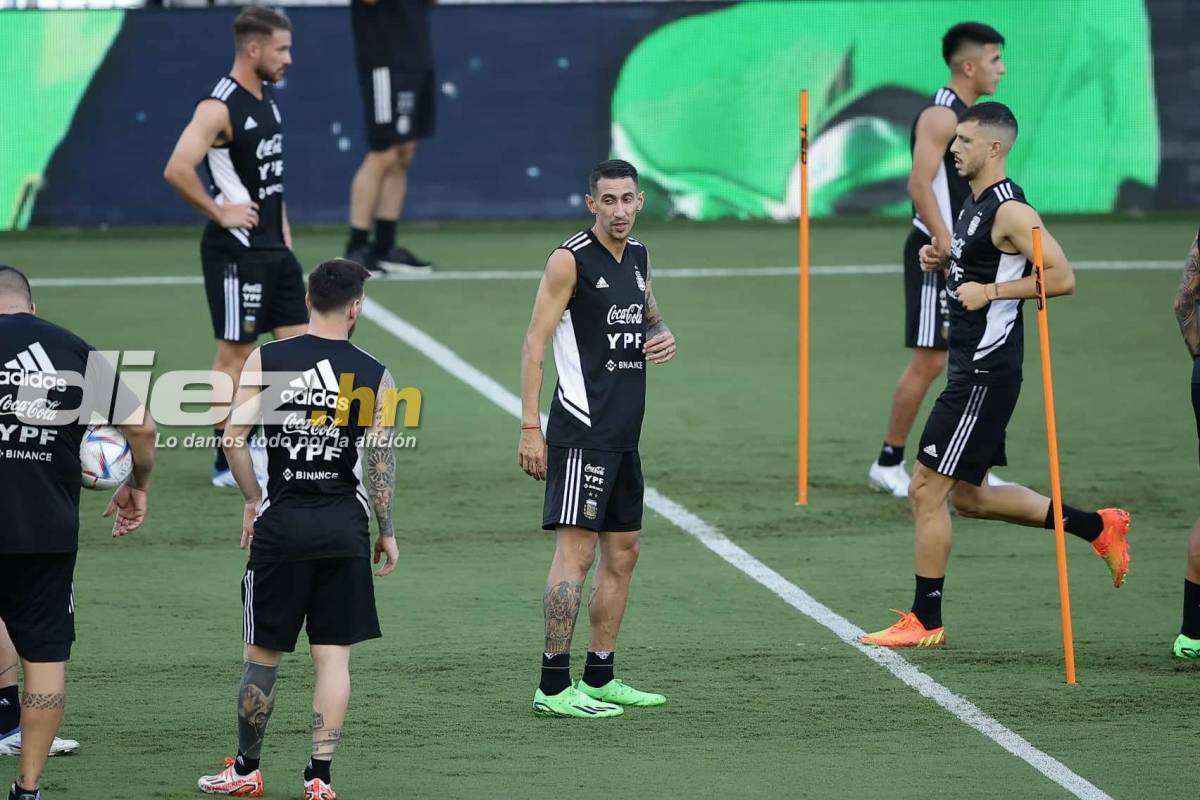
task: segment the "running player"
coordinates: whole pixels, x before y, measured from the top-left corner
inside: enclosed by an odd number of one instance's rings
[[[166,167],[164,178],[189,204],[210,219],[201,239],[202,268],[216,343],[214,370],[225,373],[236,383],[245,360],[259,335],[268,331],[277,339],[302,333],[307,320],[302,268],[291,251],[291,239],[284,202],[282,121],[271,83],[280,81],[291,60],[291,22],[276,10],[249,6],[234,20],[235,58],[232,69],[197,103],[192,119],[182,133]],[[235,487],[236,483],[218,443],[212,476],[214,486]],[[212,180],[209,190],[202,184],[195,169],[203,161]],[[214,430],[219,439],[224,422]]]
[[[350,646],[380,636],[370,565],[369,516],[372,508],[380,529],[373,556],[387,560],[375,575],[390,575],[399,559],[391,518],[395,465],[387,409],[394,394],[392,376],[381,363],[349,342],[364,301],[363,282],[370,274],[357,263],[339,259],[320,264],[309,277],[307,299],[312,313],[306,334],[266,344],[248,356],[227,434],[229,462],[245,499],[241,546],[250,550],[243,582],[244,664],[238,698],[238,753],[219,773],[199,778],[199,788],[210,795],[262,796],[261,748],[274,703],[276,674],[284,653],[293,652],[302,625],[306,627],[315,674],[311,759],[303,774],[305,800],[334,800],[329,767],[342,732],[350,693]],[[244,439],[262,417],[267,449],[267,490],[261,493]],[[259,379],[283,375],[283,385],[260,394]]]
[[[17,756],[21,755],[22,741],[20,722],[20,701],[18,692],[17,675],[20,660],[14,645],[2,620],[0,620],[0,755]],[[73,752],[79,748],[79,741],[54,736],[48,755],[54,756]]]
[[[649,259],[645,246],[629,235],[644,202],[635,168],[626,161],[614,160],[598,163],[590,173],[588,203],[596,224],[574,235],[551,253],[537,294],[522,353],[522,422],[518,456],[519,466],[534,479],[547,481],[542,528],[556,531],[556,547],[544,594],[545,636],[540,684],[534,695],[534,711],[540,715],[588,718],[620,715],[625,705],[653,706],[665,703],[665,696],[637,690],[614,677],[615,649],[639,550],[644,488],[638,447],[645,402],[645,362],[666,363],[675,355],[675,339],[664,322],[652,292]],[[582,680],[572,686],[569,668],[570,648],[584,584],[599,542],[601,557],[589,599],[590,639]],[[552,337],[558,377],[545,438],[541,431],[539,402],[545,347]]]
[[[436,85],[429,16],[434,0],[350,0],[357,70],[364,104],[368,151],[353,178],[350,199],[350,233],[345,256],[377,272],[431,272],[432,265],[396,243],[396,226],[404,207],[408,186],[408,173],[416,153],[417,141],[433,136],[436,113]],[[371,220],[374,220],[374,242],[369,241]]]
[[[1198,435],[1200,437],[1200,248],[1200,234],[1197,239],[1193,241],[1174,306],[1175,314],[1186,345],[1193,358],[1191,393]],[[1183,621],[1180,632],[1173,645],[1173,652],[1176,657],[1189,660],[1200,659],[1200,521],[1196,522],[1191,532],[1185,576]]]
[[[78,543],[81,479],[80,444],[93,410],[107,419],[118,420],[132,450],[135,465],[130,479],[116,491],[104,515],[116,514],[112,536],[122,536],[140,527],[146,514],[147,491],[154,460],[155,426],[138,401],[119,379],[111,365],[78,336],[36,316],[29,284],[24,274],[11,266],[0,266],[0,614],[22,666],[25,692],[21,701],[18,774],[8,793],[9,800],[38,800],[40,779],[65,710],[65,669],[75,637],[73,579]]]
[[[946,640],[940,609],[952,534],[947,500],[951,498],[960,516],[1000,520],[1025,526],[1053,529],[1051,500],[1019,485],[989,486],[985,480],[990,467],[1006,465],[1005,433],[1020,391],[1023,356],[1022,300],[1038,297],[1031,269],[1032,229],[1043,225],[1038,213],[1026,203],[1022,189],[1006,177],[1005,162],[1017,135],[1017,120],[1005,105],[987,101],[963,112],[952,148],[957,172],[969,181],[972,195],[966,199],[955,223],[947,260],[936,241],[920,249],[921,264],[927,271],[948,268],[947,290],[950,301],[949,381],[933,407],[920,440],[920,451],[909,491],[916,531],[916,592],[912,609],[888,629],[862,637],[866,643],[888,646],[937,646]],[[1093,550],[1108,564],[1114,586],[1120,588],[1129,570],[1128,513],[1120,508],[1088,512],[1063,504],[1066,531],[1091,543]],[[1074,272],[1058,242],[1043,228],[1045,294],[1050,297],[1073,293]]]
[[[910,361],[896,384],[886,436],[878,457],[868,470],[870,487],[906,498],[910,479],[904,465],[905,443],[927,391],[946,366],[947,302],[943,272],[922,270],[918,253],[935,238],[942,258],[947,257],[953,222],[970,192],[966,179],[956,173],[951,148],[959,115],[983,96],[993,94],[1006,71],[1001,52],[1006,39],[992,27],[973,21],[953,25],[942,38],[942,56],[950,71],[949,83],[934,94],[914,120],[911,134],[912,168],[908,183],[913,209],[912,226],[904,246],[905,344],[911,351]]]

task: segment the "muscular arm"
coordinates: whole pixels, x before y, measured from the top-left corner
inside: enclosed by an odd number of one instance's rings
[[[948,148],[955,135],[956,115],[949,107],[931,106],[920,115],[916,126],[912,168],[907,185],[909,195],[918,214],[929,230],[943,248],[949,248],[951,232],[934,195],[932,184]]]
[[[672,359],[676,350],[676,344],[675,337],[665,323],[658,305],[653,293],[652,281],[648,271],[646,282],[646,299],[645,308],[647,329],[644,350],[646,356],[652,363],[661,364],[666,363]]]
[[[1174,312],[1186,346],[1193,357],[1200,357],[1200,236],[1192,244],[1174,303]]]
[[[661,333],[669,331],[654,296],[651,280],[648,276],[646,283],[646,302],[645,306],[647,331],[646,336],[649,341]]]
[[[261,403],[262,365],[260,349],[256,348],[248,357],[244,365],[229,417],[224,432],[225,441],[223,447],[230,469],[247,504],[256,504],[261,501],[261,488],[256,478],[249,448],[249,437],[259,419]]]
[[[366,437],[367,463],[367,489],[378,525],[379,536],[391,538],[395,536],[393,524],[393,504],[396,466],[395,455],[391,440],[392,429],[382,423],[387,404],[384,399],[394,391],[395,383],[389,371],[385,370],[378,389],[373,425]]]
[[[1074,293],[1075,281],[1073,269],[1062,248],[1046,228],[1037,212],[1031,207],[1021,202],[1011,201],[1005,203],[998,209],[992,231],[992,242],[1004,252],[1016,251],[1033,261],[1033,227],[1041,227],[1041,232],[1044,273],[1044,289],[1047,297],[1068,295]],[[1031,275],[1020,279],[996,284],[988,287],[990,299],[1033,299],[1037,297],[1036,278]]]
[[[568,304],[575,289],[577,277],[574,256],[566,250],[555,250],[549,258],[537,292],[531,318],[523,343],[521,361],[522,426],[540,425],[540,392],[542,387],[544,358],[546,347]]]

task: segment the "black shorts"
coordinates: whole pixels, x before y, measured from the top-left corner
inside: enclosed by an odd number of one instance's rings
[[[243,625],[243,642],[282,652],[293,652],[302,626],[306,628],[309,643],[315,645],[350,645],[381,636],[374,596],[371,566],[369,558],[344,557],[294,561],[250,562],[242,579]]]
[[[615,452],[548,446],[547,477],[543,516],[543,530],[553,530],[561,526],[575,526],[599,532],[626,532],[642,530],[644,484],[639,455],[637,451]]]
[[[930,237],[914,226],[904,244],[905,330],[905,347],[920,347],[945,350],[948,346],[947,340],[949,311],[944,272],[940,271],[927,272],[921,269],[918,253],[922,247],[931,243]]]
[[[235,342],[254,342],[259,335],[286,326],[306,324],[308,320],[303,269],[290,250],[248,250],[240,252],[229,248],[202,245],[201,250],[203,273],[215,338]]]
[[[921,436],[917,458],[925,466],[941,474],[981,486],[989,468],[1007,465],[1005,438],[1006,428],[1015,408],[1020,391],[1020,384],[982,385],[951,381],[936,400]]]
[[[76,552],[48,554],[0,554],[0,615],[20,657],[30,662],[57,663],[69,660],[72,644],[75,638],[73,580]]]
[[[359,67],[359,78],[364,106],[368,148],[372,151],[385,150],[396,144],[428,138],[433,135],[436,118],[436,98],[435,75],[433,71],[410,71],[387,66],[380,66],[371,68]]]

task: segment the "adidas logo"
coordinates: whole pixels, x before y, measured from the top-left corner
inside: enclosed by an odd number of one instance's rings
[[[4,364],[4,368],[12,372],[0,372],[0,385],[27,386],[62,391],[68,387],[65,379],[57,377],[57,371],[40,342],[34,342]]]
[[[931,444],[922,450],[924,453],[932,457],[937,458],[939,455],[935,444]]]
[[[258,127],[258,123],[254,119],[253,117],[247,117],[244,127],[244,130],[251,130]]]
[[[286,403],[290,402],[334,408],[338,407],[339,384],[329,359],[324,359],[288,383],[290,388],[283,391],[280,397],[281,401]]]
[[[609,284],[607,282],[604,277],[600,277],[595,286],[598,289],[602,289],[609,288]]]

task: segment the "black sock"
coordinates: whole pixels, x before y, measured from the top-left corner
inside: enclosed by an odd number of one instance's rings
[[[1183,620],[1180,633],[1193,639],[1200,639],[1200,584],[1194,583],[1189,580],[1185,579]]]
[[[945,577],[927,578],[916,574],[916,589],[913,604],[911,610],[918,618],[926,629],[933,629],[943,626],[941,613],[942,593]]]
[[[249,775],[260,767],[260,759],[246,757],[243,753],[239,751],[234,763],[235,771],[240,775]]]
[[[0,735],[4,735],[16,729],[20,723],[20,704],[18,687],[14,685],[0,689]]]
[[[223,471],[229,469],[229,465],[221,444],[221,440],[224,435],[223,429],[214,429],[214,435],[217,439],[216,450],[216,455],[214,465],[215,469]]]
[[[895,446],[888,444],[885,440],[876,463],[886,467],[902,464],[904,460],[904,446]]]
[[[330,773],[331,767],[331,760],[323,760],[314,758],[310,759],[308,766],[304,769],[304,780],[309,781],[318,778],[327,784],[332,784]]]
[[[351,227],[350,232],[350,237],[346,246],[346,254],[348,255],[357,250],[367,247],[369,242],[369,231],[366,229],[362,229]]]
[[[590,686],[597,688],[604,686],[614,678],[615,651],[587,651],[584,670],[582,680]]]
[[[378,256],[386,255],[395,245],[395,239],[396,221],[392,220],[376,219],[374,227],[374,241],[372,249],[374,254]]]
[[[551,654],[543,653],[541,676],[539,687],[542,692],[547,695],[556,695],[571,685],[570,676],[570,653]]]
[[[1084,511],[1072,507],[1063,503],[1064,531],[1087,541],[1091,542],[1098,538],[1104,527],[1103,521],[1098,513]],[[1047,511],[1044,527],[1049,530],[1054,530],[1053,504],[1052,502]]]

